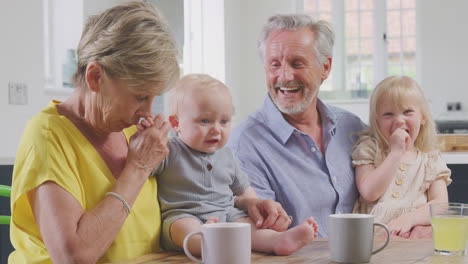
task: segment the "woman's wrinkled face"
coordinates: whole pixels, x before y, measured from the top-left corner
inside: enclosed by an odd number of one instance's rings
[[[110,78],[104,73],[99,81],[99,88],[97,92],[92,93],[93,100],[93,113],[91,114],[92,124],[99,130],[105,132],[118,132],[126,128],[137,124],[142,117],[147,117],[151,115],[152,103],[154,98],[157,94],[149,92],[137,92],[139,91],[158,90],[156,89],[148,89],[148,87],[131,87],[127,82]]]

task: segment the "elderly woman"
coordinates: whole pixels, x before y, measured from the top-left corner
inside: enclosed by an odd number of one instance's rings
[[[84,29],[78,48],[78,69],[73,78],[76,90],[65,102],[53,101],[29,122],[19,145],[13,174],[11,239],[15,250],[9,257],[9,263],[94,263],[127,259],[159,250],[160,221],[159,206],[156,198],[156,180],[148,177],[150,173],[168,153],[166,145],[169,126],[160,115],[151,119],[151,107],[154,96],[160,95],[179,74],[175,43],[166,23],[152,6],[138,1],[115,6],[96,16],[90,17]],[[135,127],[141,117],[154,120],[154,126],[138,133]]]
[[[167,154],[167,133],[170,127],[160,114],[154,118],[151,114],[151,107],[154,97],[164,92],[179,73],[175,43],[166,23],[152,6],[141,2],[130,2],[113,7],[96,16],[89,18],[83,32],[78,49],[78,69],[73,78],[76,90],[65,102],[53,101],[29,122],[19,146],[14,167],[11,203],[12,210],[11,239],[15,250],[9,257],[9,263],[101,263],[133,258],[159,250],[161,224],[157,193],[156,179],[148,176]],[[281,207],[276,202],[259,200],[252,197],[239,197],[239,205],[246,210],[265,227],[284,230],[290,222]],[[136,126],[142,117],[151,127],[137,131]]]

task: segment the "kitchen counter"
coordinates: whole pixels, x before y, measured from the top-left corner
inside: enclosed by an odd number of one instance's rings
[[[468,134],[438,134],[438,140],[439,148],[441,151],[442,157],[447,164],[468,164]]]
[[[0,157],[0,165],[13,165],[15,160],[14,158],[10,157]]]
[[[441,155],[443,160],[448,164],[468,164],[468,152],[442,152]]]

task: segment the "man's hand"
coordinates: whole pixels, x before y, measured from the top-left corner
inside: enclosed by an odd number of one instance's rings
[[[236,207],[247,212],[250,217],[255,224],[257,228],[268,228],[279,232],[287,230],[292,221],[291,219],[279,203],[269,199],[266,200],[258,199],[254,190],[252,187],[248,187],[242,194],[236,197],[235,202],[235,207]]]
[[[281,232],[287,230],[292,221],[279,203],[272,200],[264,200],[256,198],[249,198],[250,202],[249,202],[247,207],[247,211],[252,220],[256,225],[257,228],[266,228]]]

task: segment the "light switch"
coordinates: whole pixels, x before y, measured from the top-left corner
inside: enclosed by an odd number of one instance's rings
[[[12,105],[28,105],[27,87],[26,83],[22,82],[10,82],[8,83],[9,95],[9,104]]]

